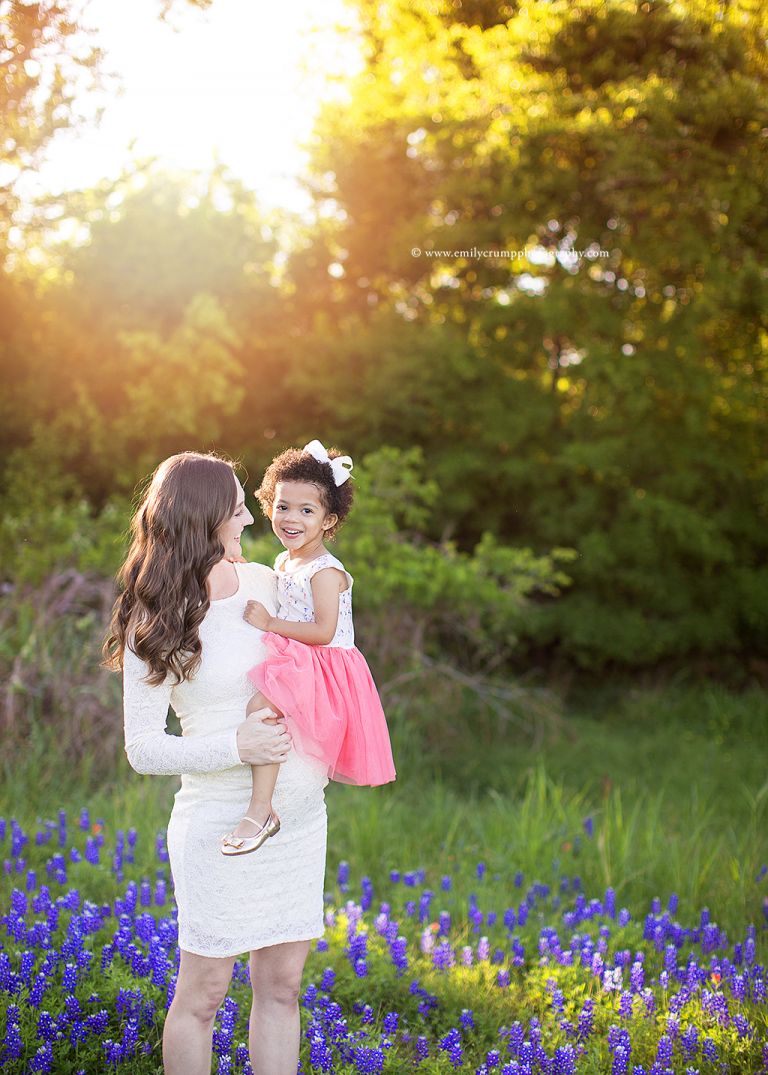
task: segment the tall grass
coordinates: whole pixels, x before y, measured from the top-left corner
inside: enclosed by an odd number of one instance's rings
[[[587,889],[616,888],[618,898],[637,905],[675,892],[691,915],[706,904],[721,924],[741,927],[745,921],[763,922],[762,883],[754,880],[768,857],[764,745],[768,731],[768,692],[756,687],[737,694],[711,682],[676,682],[660,688],[611,683],[586,695],[574,691],[570,696],[447,674],[438,664],[403,670],[382,684],[398,773],[397,782],[374,790],[329,784],[329,888],[339,859],[347,859],[358,873],[383,881],[391,868],[427,868],[433,882],[460,862],[486,861],[486,885],[507,888],[518,869],[530,880],[556,883],[560,874],[580,874]],[[87,806],[111,828],[132,825],[151,836],[166,825],[177,781],[139,777],[129,769],[123,753],[119,679],[98,668],[99,646],[113,589],[105,580],[66,573],[48,580],[47,589],[5,601],[0,620],[0,662],[4,675],[2,710],[4,749],[0,763],[0,813],[29,820]],[[582,828],[586,817],[593,818],[593,838]]]

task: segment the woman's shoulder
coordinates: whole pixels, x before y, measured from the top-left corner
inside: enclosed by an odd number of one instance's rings
[[[275,589],[276,581],[275,574],[273,569],[261,563],[255,562],[238,563],[238,569],[242,577],[249,589],[262,589],[271,592]]]

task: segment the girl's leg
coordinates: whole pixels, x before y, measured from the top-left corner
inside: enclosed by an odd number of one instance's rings
[[[267,820],[272,808],[272,797],[280,766],[279,763],[251,766],[252,780],[252,795],[245,812],[255,823],[241,819],[232,831],[235,837],[253,837]],[[257,691],[250,699],[246,711],[246,716],[264,707],[275,708],[264,696],[261,692]],[[265,718],[265,723],[275,724],[277,717]]]
[[[300,1040],[300,1016],[298,1002],[304,965],[310,948],[310,940],[278,944],[252,951],[250,955],[250,973],[253,997],[249,1026],[249,1049],[254,1075],[295,1075],[298,1063]]]
[[[231,980],[235,957],[217,958],[200,956],[181,950],[179,971],[173,1000],[166,1016],[163,1034],[163,1062],[165,1075],[210,1075],[213,1031],[215,1016],[227,993]]]

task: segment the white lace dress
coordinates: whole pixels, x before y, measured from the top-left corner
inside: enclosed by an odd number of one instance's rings
[[[279,772],[272,802],[283,826],[252,855],[222,856],[218,840],[243,816],[251,794],[251,767],[240,762],[235,736],[253,689],[245,673],[265,656],[262,634],[242,619],[248,599],[260,600],[274,615],[277,606],[275,574],[261,564],[235,564],[240,588],[230,597],[213,601],[200,628],[202,663],[194,678],[175,687],[167,683],[152,688],[143,681],[147,666],[126,646],[123,677],[124,695],[125,749],[131,766],[140,773],[182,775],[166,833],[178,913],[179,947],[203,956],[224,957],[288,941],[316,938],[323,935],[323,900],[327,830],[324,788],[328,781],[324,767],[291,749]],[[180,719],[182,737],[171,735],[165,731],[169,704]]]

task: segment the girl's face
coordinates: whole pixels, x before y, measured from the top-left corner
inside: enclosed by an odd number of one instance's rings
[[[272,529],[286,549],[293,551],[306,550],[322,544],[325,532],[333,526],[337,520],[335,515],[327,514],[320,497],[319,489],[314,483],[295,481],[277,482],[271,515]]]
[[[231,518],[223,523],[219,530],[219,537],[224,547],[224,558],[235,559],[242,556],[242,552],[240,539],[243,529],[254,522],[254,518],[245,506],[245,498],[244,491],[237,477],[233,475],[237,488],[237,499],[234,513]]]

